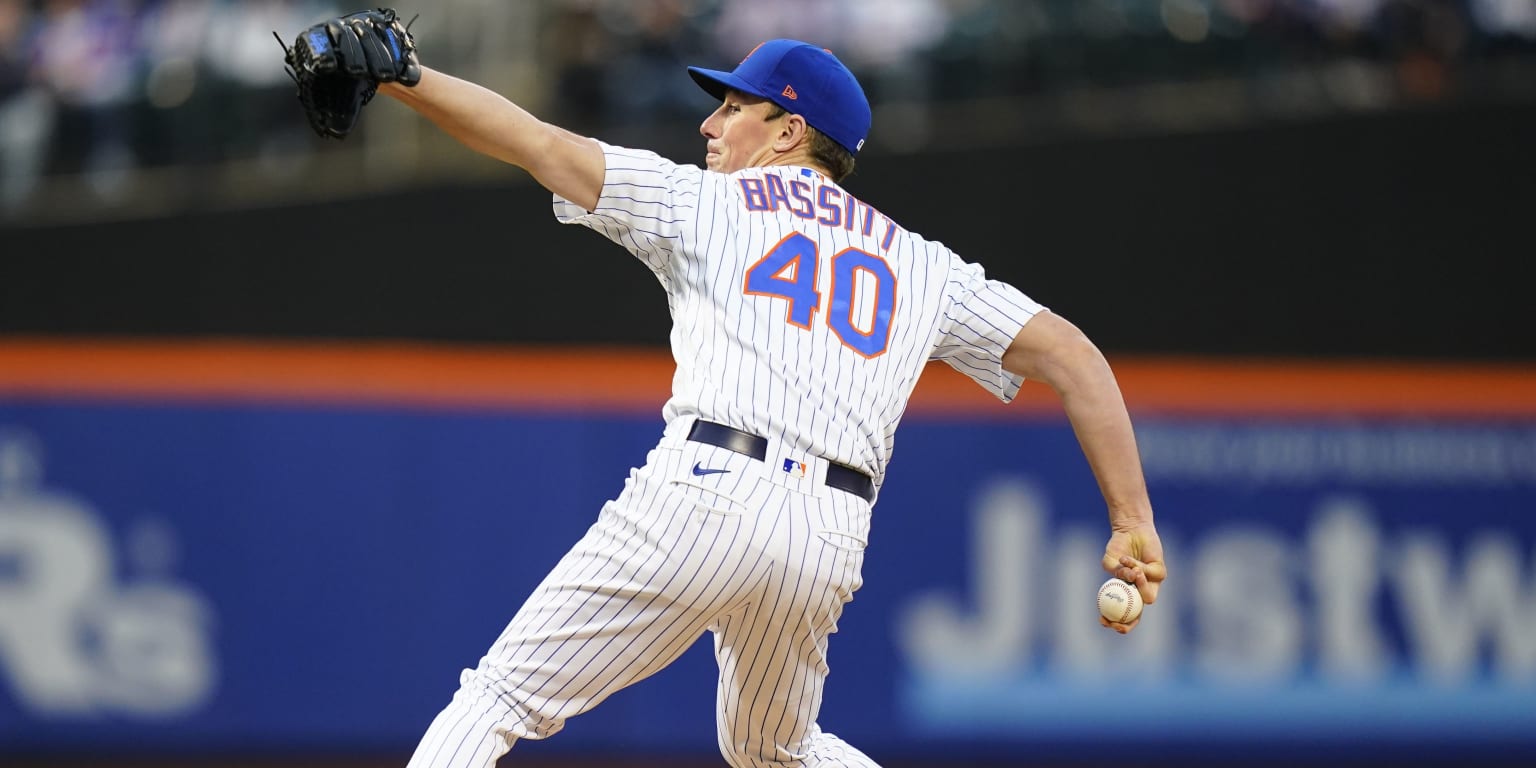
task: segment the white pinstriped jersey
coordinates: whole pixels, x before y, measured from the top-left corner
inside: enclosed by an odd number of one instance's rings
[[[601,197],[592,213],[556,195],[553,208],[559,221],[589,226],[630,251],[652,270],[666,291],[673,323],[670,341],[677,368],[663,415],[667,422],[692,415],[779,440],[787,445],[867,472],[880,484],[893,449],[895,429],[926,362],[941,359],[1005,401],[1012,399],[1022,380],[1002,369],[1001,357],[1024,323],[1044,308],[1011,285],[987,279],[981,266],[961,260],[951,249],[912,233],[808,167],[755,167],[725,175],[671,162],[654,153],[603,144],[607,166]]]

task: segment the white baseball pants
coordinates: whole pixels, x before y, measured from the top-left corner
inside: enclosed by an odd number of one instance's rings
[[[860,585],[871,505],[857,496],[824,485],[825,462],[815,456],[796,456],[772,440],[766,461],[684,439],[689,419],[673,423],[643,468],[632,471],[619,498],[604,505],[598,519],[534,591],[475,669],[463,671],[458,691],[430,725],[409,764],[410,768],[492,768],[519,738],[541,739],[560,731],[566,719],[591,709],[610,695],[665,668],[707,631],[713,632],[718,665],[717,730],[720,750],[730,766],[877,766],[869,758],[816,725],[827,673],[827,644],[843,608]],[[804,470],[784,471],[785,458],[804,463]]]

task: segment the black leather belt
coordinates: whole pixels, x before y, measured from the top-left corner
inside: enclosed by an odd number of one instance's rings
[[[688,434],[688,440],[715,446],[748,456],[760,461],[765,460],[767,453],[767,439],[718,423],[697,419]],[[838,463],[828,461],[825,485],[859,496],[872,504],[875,497],[873,481],[869,476],[858,470]]]

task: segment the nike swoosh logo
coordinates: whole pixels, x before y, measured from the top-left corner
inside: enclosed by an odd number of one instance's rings
[[[696,463],[692,469],[692,473],[696,476],[702,476],[723,473],[727,473],[731,471],[727,469],[716,469],[702,468],[699,462]]]

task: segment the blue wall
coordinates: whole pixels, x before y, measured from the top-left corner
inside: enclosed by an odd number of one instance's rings
[[[823,725],[877,756],[1040,758],[1100,753],[1104,731],[1143,744],[1147,757],[1216,762],[1255,753],[1317,757],[1450,755],[1536,760],[1536,423],[1385,420],[1142,419],[1137,427],[1173,575],[1136,633],[1123,638],[1098,627],[1092,601],[1106,528],[1101,499],[1068,427],[1058,420],[971,421],[916,417],[905,422],[875,520],[865,582],[834,637]],[[581,533],[660,433],[659,418],[526,412],[0,399],[0,753],[304,750],[406,751],[543,573]],[[600,752],[713,755],[713,662],[705,642],[658,676],[619,694],[539,749],[548,754]]]

